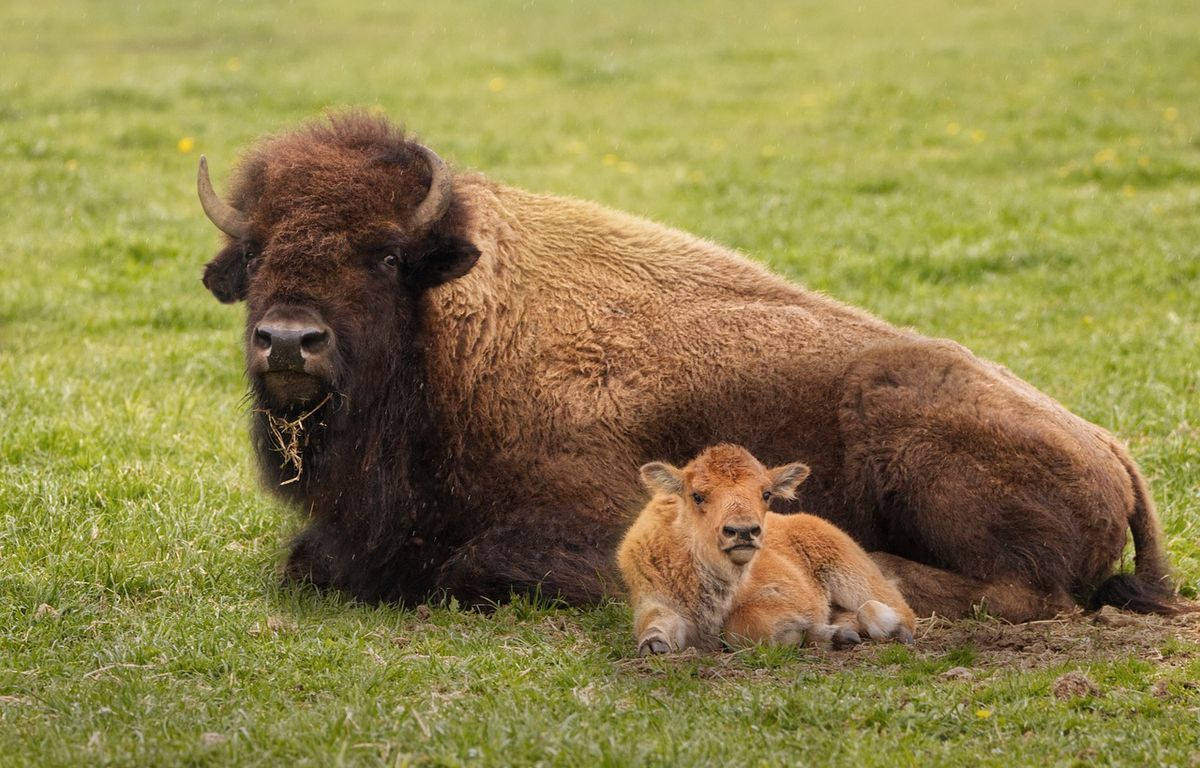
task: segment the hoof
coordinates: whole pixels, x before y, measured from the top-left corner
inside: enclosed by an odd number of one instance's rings
[[[670,653],[672,649],[665,639],[657,636],[644,639],[639,646],[638,653],[639,657],[644,657],[650,655],[658,655]]]
[[[897,641],[906,645],[911,645],[914,640],[913,632],[906,627],[900,625],[893,633],[892,638]]]
[[[839,627],[832,637],[832,645],[834,649],[842,649],[860,644],[862,640],[859,634],[855,630],[848,627]]]

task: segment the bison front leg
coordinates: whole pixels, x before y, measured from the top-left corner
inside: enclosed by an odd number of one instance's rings
[[[887,569],[900,580],[905,597],[919,614],[935,611],[961,617],[980,604],[1003,619],[1024,620],[1050,615],[1071,605],[1070,596],[1083,599],[1103,581],[1122,552],[1131,515],[1135,514],[1134,484],[1109,435],[1078,418],[1003,369],[981,361],[962,348],[949,342],[903,341],[870,349],[849,366],[844,377],[839,416],[845,450],[845,470],[850,502],[870,511],[875,527],[871,534],[896,558]]]
[[[390,541],[371,546],[363,546],[364,537],[355,535],[336,525],[314,521],[293,540],[291,550],[282,571],[284,582],[310,583],[319,588],[336,588],[364,602],[396,602],[411,605],[421,602],[429,593],[428,572],[422,571],[421,564],[431,559],[429,553],[404,541]]]
[[[334,585],[334,559],[327,546],[323,546],[320,526],[313,525],[296,536],[292,542],[290,551],[281,573],[284,582],[310,583],[319,588],[327,588]]]
[[[572,605],[586,605],[620,592],[613,556],[619,531],[585,530],[531,514],[527,521],[495,525],[457,548],[437,571],[435,587],[476,608],[506,602],[514,595],[527,595],[561,600]]]

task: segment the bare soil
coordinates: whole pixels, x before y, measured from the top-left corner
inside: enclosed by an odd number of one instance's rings
[[[1014,624],[993,620],[973,621],[965,620],[951,621],[936,617],[919,621],[913,651],[920,657],[933,658],[957,649],[970,648],[976,653],[972,666],[1026,669],[1044,668],[1078,660],[1104,660],[1133,657],[1156,662],[1181,662],[1200,652],[1200,613],[1188,613],[1170,617],[1140,615],[1106,607],[1098,612],[1077,612],[1042,621]],[[1168,645],[1172,647],[1168,656],[1162,649]],[[874,653],[869,647],[859,652]]]
[[[993,619],[953,621],[938,617],[919,620],[911,653],[918,659],[937,660],[954,651],[970,650],[969,667],[953,667],[941,675],[950,679],[971,680],[977,672],[993,669],[1037,670],[1078,662],[1136,658],[1174,668],[1200,656],[1200,612],[1167,617],[1134,614],[1107,607],[1097,612],[1078,611],[1046,620],[1013,625]],[[767,670],[750,668],[743,652],[703,654],[690,650],[663,659],[704,659],[696,674],[706,678],[723,679],[772,674]],[[837,671],[874,663],[889,645],[869,642],[849,649],[811,652],[819,668]],[[628,659],[621,666],[651,674],[665,670],[657,659]]]

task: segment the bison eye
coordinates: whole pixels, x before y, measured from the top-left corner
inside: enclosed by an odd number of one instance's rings
[[[762,494],[762,498],[764,502],[769,501],[772,495],[771,491],[765,490]]]
[[[693,501],[698,505],[702,504],[704,501],[704,496],[696,491],[692,496]]]
[[[382,263],[389,268],[397,268],[399,263],[398,257],[394,254],[388,254],[383,258]]]

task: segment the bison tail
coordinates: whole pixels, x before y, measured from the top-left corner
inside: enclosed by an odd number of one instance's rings
[[[1140,470],[1122,448],[1114,446],[1114,450],[1130,477],[1134,498],[1134,505],[1129,521],[1134,547],[1135,567],[1133,573],[1116,573],[1100,584],[1090,598],[1088,607],[1093,610],[1108,605],[1139,613],[1169,615],[1188,610],[1178,599],[1170,582],[1159,519]]]

